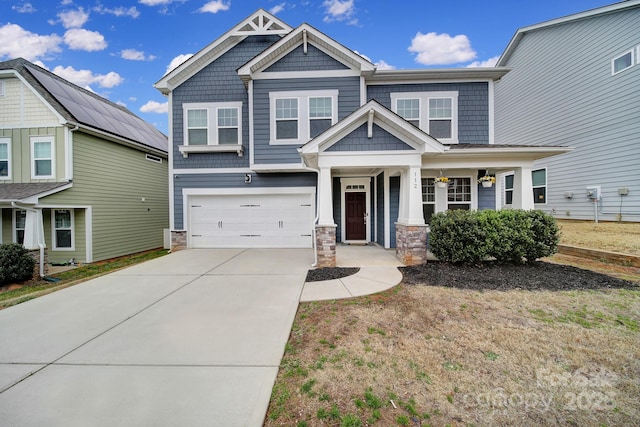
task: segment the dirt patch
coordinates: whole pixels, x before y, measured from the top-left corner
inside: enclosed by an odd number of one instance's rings
[[[350,276],[355,274],[361,269],[356,267],[337,267],[333,268],[320,268],[312,270],[309,270],[305,282],[312,282],[338,279]]]
[[[564,245],[635,255],[640,255],[640,223],[612,222],[600,222],[597,224],[592,221],[580,221],[558,220],[561,231],[560,243]]]

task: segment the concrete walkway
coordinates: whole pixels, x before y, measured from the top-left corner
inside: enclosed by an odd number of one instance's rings
[[[355,276],[325,282],[303,283],[313,259],[312,250],[196,250],[182,251],[73,286],[19,305],[0,311],[0,425],[7,426],[175,426],[223,425],[228,426],[262,426],[273,386],[299,301],[345,298],[377,292],[395,286],[403,278],[396,267],[400,265],[393,254],[378,247],[341,246],[337,249],[339,266],[362,266]]]

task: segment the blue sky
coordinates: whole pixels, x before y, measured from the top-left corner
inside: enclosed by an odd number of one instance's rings
[[[167,133],[166,99],[152,86],[171,66],[201,49],[259,8],[268,10],[293,27],[306,22],[348,47],[367,57],[381,68],[413,69],[420,68],[450,68],[493,65],[518,28],[610,4],[613,0],[451,0],[447,1],[419,0],[390,1],[376,0],[260,0],[0,0],[0,60],[24,57],[77,84],[124,106]]]

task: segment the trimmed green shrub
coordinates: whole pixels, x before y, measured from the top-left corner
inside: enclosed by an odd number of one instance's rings
[[[540,211],[508,210],[495,211],[491,210],[478,211],[451,211],[435,214],[432,218],[429,240],[432,253],[440,260],[450,262],[479,262],[491,257],[500,262],[522,263],[523,261],[532,262],[539,258],[551,255],[556,252],[559,239],[559,229],[554,218]]]
[[[0,284],[5,284],[9,283],[26,281],[32,278],[34,273],[35,261],[24,247],[16,243],[0,244]]]

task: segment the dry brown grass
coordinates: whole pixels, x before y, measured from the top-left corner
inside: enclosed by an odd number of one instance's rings
[[[558,223],[561,229],[561,236],[560,243],[566,245],[588,248],[635,255],[640,255],[640,223],[610,222],[600,222],[596,224],[592,221],[576,221],[560,220]]]
[[[638,425],[640,421],[640,332],[640,291],[623,290],[566,292],[490,291],[481,292],[437,287],[401,285],[383,294],[347,300],[301,304],[277,379],[265,426],[464,425]]]

